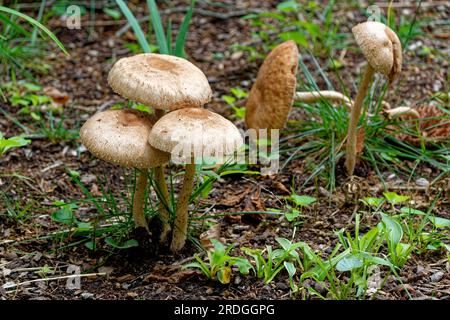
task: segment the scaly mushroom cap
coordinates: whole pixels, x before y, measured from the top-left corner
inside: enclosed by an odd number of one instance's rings
[[[186,107],[199,107],[210,101],[212,93],[207,79],[203,72],[190,62],[184,59],[168,55],[144,53],[118,60],[111,69],[108,76],[108,83],[115,92],[126,98],[158,109],[169,110],[174,110]]]
[[[298,65],[298,50],[294,41],[290,40],[281,44],[272,50],[266,58],[259,70],[256,81],[251,90],[246,105],[246,121],[247,127],[255,129],[279,129],[283,128],[286,122],[293,103],[296,87],[296,76]]]
[[[402,65],[402,50],[401,43],[395,32],[383,23],[372,21],[361,23],[352,28],[352,31],[358,45],[362,50],[365,57],[374,70],[388,77],[390,82],[394,81],[397,78],[401,71]]]
[[[129,109],[122,110],[109,110],[95,114],[87,120],[80,130],[81,141],[92,154],[104,161],[125,167],[132,167],[141,169],[150,168],[164,164],[169,161],[169,154],[161,151],[154,148],[146,141],[155,121],[149,114],[140,111]]]
[[[233,123],[216,113],[200,108],[185,108],[168,113],[162,117],[156,122],[151,131],[148,140],[151,145],[160,150],[172,153],[172,161],[175,155],[184,161],[188,162],[192,157],[219,157],[233,154],[243,144],[243,140],[239,131]],[[180,151],[184,152],[181,155]]]

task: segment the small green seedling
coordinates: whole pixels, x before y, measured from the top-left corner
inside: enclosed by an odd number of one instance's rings
[[[13,148],[16,148],[25,146],[32,142],[30,141],[32,140],[24,139],[26,138],[20,136],[16,136],[8,138],[8,139],[4,138],[3,133],[0,132],[0,156],[2,156],[9,150]]]
[[[231,266],[237,266],[241,274],[245,275],[249,274],[250,270],[254,268],[246,258],[228,256],[230,252],[234,247],[234,244],[227,247],[215,239],[211,239],[214,248],[208,251],[207,254],[206,261],[203,261],[198,254],[193,255],[197,261],[184,265],[184,268],[200,269],[205,276],[209,279],[213,279],[217,278],[222,284],[226,284],[230,283],[232,270]]]
[[[292,222],[296,220],[300,217],[301,217],[302,212],[302,208],[308,207],[317,201],[318,200],[314,197],[303,195],[298,195],[294,193],[293,194],[285,198],[294,204],[293,205],[293,206],[288,205],[287,208],[288,209],[285,213],[285,218],[290,222]]]
[[[221,99],[225,102],[233,109],[235,118],[238,119],[244,119],[245,117],[245,111],[246,111],[245,107],[239,107],[235,104],[239,101],[247,97],[249,95],[245,91],[239,88],[231,88],[231,90],[232,96],[228,95],[223,95],[222,94]]]

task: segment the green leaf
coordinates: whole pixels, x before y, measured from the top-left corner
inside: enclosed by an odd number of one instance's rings
[[[150,47],[144,34],[144,33],[137,20],[134,16],[133,14],[123,0],[115,0],[117,4],[123,13],[134,32],[143,52],[149,53],[151,52]]]
[[[248,96],[247,92],[241,89],[241,88],[235,87],[237,88],[231,88],[230,90],[233,95],[238,99],[242,99]]]
[[[184,51],[184,47],[189,26],[192,17],[195,4],[196,0],[192,0],[191,5],[185,16],[181,25],[175,41],[175,48],[174,53],[176,56],[183,57],[185,56]]]
[[[118,243],[117,240],[116,240],[111,237],[107,237],[105,240],[106,243],[115,248],[122,249],[127,249],[133,247],[138,247],[139,245],[137,241],[133,239],[128,240],[122,243]]]
[[[159,48],[159,53],[164,54],[170,54],[168,48],[167,40],[164,31],[164,29],[162,24],[160,15],[156,4],[154,0],[147,0],[147,3],[149,8],[151,20]]]
[[[422,215],[426,215],[426,213],[422,211],[415,209],[407,207],[403,207],[399,210],[403,213],[409,214]]]
[[[398,195],[397,193],[393,192],[385,192],[383,194],[388,201],[393,205],[407,201],[410,197],[408,196]]]
[[[73,204],[67,204],[69,205],[64,205],[63,208],[52,213],[51,218],[55,221],[65,224],[71,224],[76,222],[76,218],[73,214],[72,210],[77,208],[77,206]]]
[[[285,212],[285,216],[288,221],[291,222],[298,218],[301,214],[299,210],[293,208],[289,208],[289,211]]]
[[[292,242],[289,240],[285,238],[277,237],[276,240],[285,251],[288,251],[292,246]]]
[[[233,265],[236,265],[238,268],[240,273],[244,275],[245,275],[249,274],[250,270],[253,270],[253,266],[251,264],[247,259],[243,258],[236,258]]]
[[[299,10],[300,9],[300,5],[294,0],[288,0],[290,1],[285,1],[278,4],[276,8],[277,8],[278,11],[289,12],[295,12]]]
[[[236,101],[236,98],[233,97],[228,95],[222,95],[221,98],[224,101],[229,105],[232,106],[234,106],[234,102]]]
[[[315,197],[305,196],[306,195],[301,196],[294,194],[287,198],[293,201],[297,206],[307,206],[315,202],[316,202],[317,199]]]
[[[354,255],[353,255],[346,257],[341,260],[337,263],[336,268],[337,270],[342,272],[349,271],[359,268],[363,266],[363,261],[359,258]]]
[[[442,217],[428,216],[429,220],[432,222],[435,227],[440,228],[445,228],[450,227],[450,221],[449,219],[441,218]]]
[[[291,262],[284,261],[286,262],[283,263],[285,268],[287,271],[290,278],[293,278],[296,272],[296,269],[293,263]]]
[[[360,250],[363,251],[370,251],[370,249],[372,249],[373,244],[375,241],[377,237],[379,231],[377,227],[373,228],[361,237],[360,242]]]
[[[384,199],[380,198],[370,197],[366,197],[362,199],[361,202],[363,202],[366,206],[373,207],[377,208],[381,206],[381,205],[384,201]]]
[[[309,43],[304,33],[297,31],[294,31],[290,32],[285,32],[281,33],[277,36],[280,36],[278,37],[285,41],[292,40],[296,42],[297,44],[306,48],[310,47],[309,46]]]
[[[4,139],[0,137],[0,155],[5,153],[12,148],[25,146],[32,142],[29,140],[19,136],[15,136],[17,137],[12,137],[8,139]]]
[[[104,9],[103,7],[103,12],[115,20],[117,20],[121,18],[121,12],[115,9],[105,7]]]
[[[403,230],[400,224],[395,220],[389,216],[383,213],[381,213],[382,218],[382,222],[386,231],[387,235],[387,239],[393,244],[399,244],[403,236]]]

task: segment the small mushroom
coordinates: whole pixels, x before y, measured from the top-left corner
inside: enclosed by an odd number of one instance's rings
[[[290,40],[279,45],[269,53],[259,70],[256,81],[252,87],[246,105],[246,123],[249,128],[258,129],[279,129],[283,128],[286,122],[293,103],[297,80],[296,79],[296,74],[298,66],[298,50],[294,41]]]
[[[169,154],[152,147],[147,141],[148,136],[155,121],[149,114],[140,111],[128,109],[122,110],[109,110],[95,114],[84,123],[80,130],[80,138],[85,147],[95,156],[107,162],[125,167],[131,167],[141,170],[137,180],[132,209],[135,222],[137,226],[149,229],[143,212],[145,191],[147,184],[147,179],[148,169],[167,163],[169,160]]]
[[[401,43],[395,32],[385,25],[379,22],[370,21],[356,25],[352,30],[357,43],[360,47],[364,55],[368,62],[368,64],[358,91],[353,107],[351,111],[346,148],[346,166],[349,176],[353,175],[354,169],[356,163],[357,143],[357,125],[359,121],[364,100],[375,72],[385,75],[388,79],[390,83],[398,77],[401,71],[402,61],[402,52]]]
[[[108,76],[108,82],[114,91],[124,97],[154,108],[157,119],[164,115],[164,110],[170,111],[188,107],[200,107],[211,100],[212,93],[207,78],[200,69],[185,59],[169,55],[145,53],[121,59],[115,63]],[[160,203],[159,211],[162,222],[161,241],[164,241],[170,229],[167,206],[169,202],[169,195],[165,179],[163,166],[158,166],[153,169]]]
[[[205,109],[197,108],[185,108],[168,113],[156,122],[151,131],[148,140],[151,145],[158,149],[172,154],[172,161],[177,158],[176,162],[185,164],[185,174],[182,188],[179,195],[176,211],[176,217],[173,229],[173,236],[171,244],[171,250],[176,253],[183,248],[185,244],[187,234],[188,218],[188,208],[189,200],[194,186],[195,166],[196,159],[212,156],[219,160],[223,160],[222,156],[226,156],[232,154],[243,144],[243,140],[239,131],[234,124],[221,116]]]
[[[340,92],[326,90],[311,92],[296,92],[296,76],[298,65],[299,52],[294,41],[290,40],[283,43],[278,46],[271,51],[264,61],[258,73],[256,81],[252,87],[246,105],[246,121],[247,127],[255,129],[280,129],[284,127],[289,115],[292,105],[294,101],[309,103],[316,102],[323,99],[338,103],[342,103],[350,109],[354,102]]]

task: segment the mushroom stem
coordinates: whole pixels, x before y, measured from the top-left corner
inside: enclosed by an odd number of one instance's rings
[[[294,99],[295,101],[309,103],[313,103],[318,101],[322,99],[330,100],[332,102],[336,102],[340,103],[341,102],[347,106],[350,110],[353,104],[353,101],[341,93],[336,91],[322,90],[324,91],[302,92],[296,92]]]
[[[185,173],[182,188],[178,199],[178,203],[176,211],[176,217],[173,229],[173,235],[171,244],[171,248],[172,252],[177,252],[181,250],[184,246],[186,241],[188,225],[188,209],[189,199],[192,193],[194,185],[195,167],[195,163],[185,164]]]
[[[294,100],[298,102],[310,103],[314,103],[323,99],[330,100],[331,102],[342,103],[350,110],[355,102],[343,94],[339,92],[335,91],[325,90],[319,90],[321,91],[305,92],[301,91],[295,93]],[[388,110],[392,108],[389,103],[385,101],[382,101],[381,104],[384,110]]]
[[[164,166],[159,166],[154,168],[154,174],[155,178],[156,186],[159,192],[158,196],[160,201],[159,206],[159,213],[162,224],[160,238],[161,243],[165,242],[167,236],[170,231],[170,223],[169,225],[170,215],[168,210],[166,209],[169,204],[169,195],[164,172]],[[156,120],[158,120],[165,115],[165,110],[159,109],[155,109],[155,114]]]
[[[396,107],[398,108],[388,109],[390,110],[385,110],[385,112],[389,119],[393,119],[397,118],[401,116],[408,116],[415,119],[420,119],[420,114],[415,109],[408,107]]]
[[[144,213],[144,206],[145,192],[148,182],[148,169],[142,169],[139,174],[136,183],[136,187],[133,199],[133,203],[132,212],[136,227],[143,227],[148,230],[148,225]]]
[[[155,177],[156,187],[158,190],[158,196],[160,200],[159,207],[159,211],[160,217],[162,224],[162,228],[160,236],[160,241],[164,243],[170,230],[170,223],[169,225],[170,215],[167,209],[170,203],[169,200],[169,194],[167,185],[165,179],[164,170],[164,166],[159,166],[154,168],[154,173]]]
[[[375,71],[369,64],[366,69],[355,100],[353,107],[351,110],[350,119],[348,128],[348,132],[346,148],[346,166],[348,174],[351,176],[353,175],[356,161],[357,132],[357,127],[361,113],[362,108],[365,97],[369,89],[369,86],[373,77]]]

